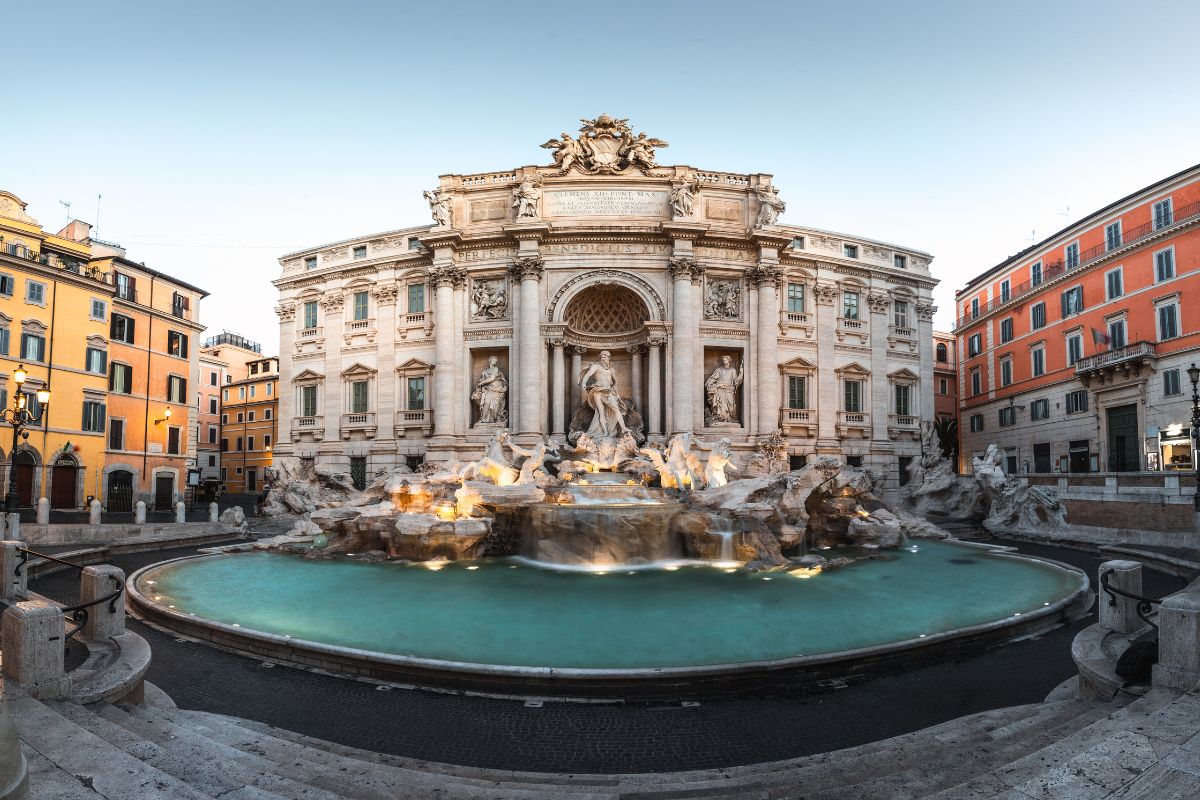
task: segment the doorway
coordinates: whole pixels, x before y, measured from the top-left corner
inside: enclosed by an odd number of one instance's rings
[[[1108,439],[1108,470],[1114,472],[1138,471],[1140,467],[1140,455],[1138,437],[1138,419],[1136,403],[1107,408],[1106,412]]]
[[[155,475],[154,490],[154,507],[156,511],[168,511],[172,510],[174,495],[174,476],[170,473],[159,473]]]
[[[122,470],[115,470],[108,475],[107,499],[106,510],[113,513],[128,513],[133,511],[133,475],[130,471]]]
[[[25,508],[34,506],[34,490],[36,463],[34,456],[26,451],[21,450],[14,453],[12,457],[12,478],[16,487],[18,499],[18,507]]]
[[[251,468],[246,470],[246,492],[255,492],[257,489],[257,478],[256,469]]]
[[[76,501],[76,488],[78,471],[79,467],[75,459],[69,455],[63,455],[56,460],[51,473],[51,484],[50,505],[52,509],[75,509],[78,505]]]

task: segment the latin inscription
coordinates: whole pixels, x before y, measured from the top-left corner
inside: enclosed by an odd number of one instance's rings
[[[622,216],[665,217],[669,215],[670,208],[668,191],[618,190],[560,190],[545,192],[545,212],[547,216]]]

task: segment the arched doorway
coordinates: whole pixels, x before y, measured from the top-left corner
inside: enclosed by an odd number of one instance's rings
[[[77,478],[80,467],[75,457],[69,454],[62,454],[56,459],[51,472],[51,483],[50,504],[52,509],[73,509],[78,507],[77,496]]]
[[[12,455],[12,479],[16,488],[19,507],[32,507],[34,503],[34,486],[37,460],[34,455],[25,450],[19,450]]]
[[[127,513],[133,511],[133,473],[126,470],[113,470],[108,476],[106,503],[107,511],[115,513]]]

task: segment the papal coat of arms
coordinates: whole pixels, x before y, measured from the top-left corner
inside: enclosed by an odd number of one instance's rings
[[[559,139],[552,139],[540,146],[554,151],[553,157],[560,175],[565,175],[573,168],[587,174],[618,174],[636,168],[647,174],[655,165],[655,148],[668,147],[667,141],[648,137],[645,133],[634,134],[626,119],[614,119],[605,113],[593,120],[583,119],[578,138],[573,138],[564,131]]]

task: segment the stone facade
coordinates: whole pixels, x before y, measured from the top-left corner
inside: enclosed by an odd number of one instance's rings
[[[656,165],[655,151],[666,143],[633,135],[625,121],[603,117],[587,122],[579,137],[547,142],[556,164],[473,175],[441,175],[438,188],[427,193],[434,224],[369,235],[291,253],[280,258],[280,413],[277,458],[314,458],[318,464],[371,475],[398,464],[477,457],[498,427],[508,427],[520,443],[546,436],[562,441],[581,402],[580,374],[608,350],[620,397],[640,414],[647,439],[658,442],[673,432],[693,431],[702,439],[730,438],[736,463],[747,465],[765,439],[781,429],[794,466],[823,453],[843,455],[887,476],[887,487],[895,487],[902,461],[919,453],[919,420],[934,416],[931,255],[907,248],[775,221],[785,206],[767,174],[734,174]],[[735,384],[731,420],[729,391],[708,380],[729,356],[725,385]],[[480,380],[489,368],[499,369],[505,381]],[[504,394],[484,396],[483,382]],[[723,413],[710,413],[719,396]]]

